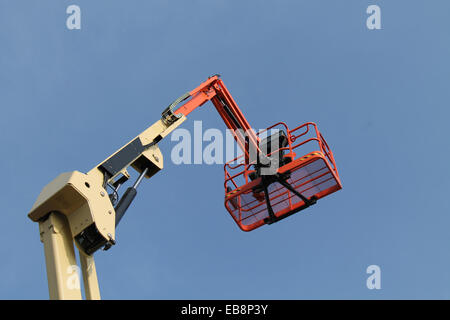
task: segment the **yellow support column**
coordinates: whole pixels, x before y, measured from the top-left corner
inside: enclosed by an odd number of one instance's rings
[[[83,280],[85,292],[85,296],[87,300],[101,300],[95,264],[93,256],[87,256],[81,252],[79,252],[81,267],[83,276]]]
[[[80,287],[79,270],[76,260],[72,236],[66,217],[60,213],[51,212],[46,220],[39,222],[40,238],[44,245],[48,283],[50,299],[55,300],[77,300],[82,299],[81,291]]]

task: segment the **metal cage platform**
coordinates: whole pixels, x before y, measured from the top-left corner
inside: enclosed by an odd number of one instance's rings
[[[258,133],[259,138],[271,132],[283,132],[276,136],[284,139],[277,149],[267,151],[266,156],[277,160],[279,164],[274,174],[257,174],[255,163],[249,162],[242,155],[226,163],[224,167],[225,175],[225,206],[239,227],[244,231],[251,231],[265,224],[271,224],[289,216],[314,204],[320,199],[342,188],[332,151],[330,149],[315,123],[309,122],[290,130],[285,123],[280,122]],[[266,141],[272,136],[267,136]]]

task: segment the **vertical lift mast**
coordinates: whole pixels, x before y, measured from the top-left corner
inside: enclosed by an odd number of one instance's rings
[[[39,223],[40,238],[44,245],[50,299],[82,299],[81,290],[72,279],[77,266],[73,242],[78,247],[86,299],[100,299],[96,270],[93,255],[99,249],[108,250],[115,242],[115,229],[136,195],[138,186],[144,178],[150,178],[163,168],[163,156],[157,144],[186,120],[186,116],[194,110],[208,101],[212,102],[228,128],[233,132],[236,141],[243,151],[241,164],[245,169],[237,175],[230,175],[225,165],[225,206],[241,229],[247,231],[252,230],[266,223],[270,224],[290,214],[295,210],[309,206],[319,198],[341,188],[331,151],[318,140],[324,153],[311,158],[324,160],[336,182],[332,189],[312,196],[308,199],[287,182],[286,170],[279,171],[283,178],[264,178],[258,169],[262,162],[262,158],[279,161],[282,156],[281,163],[291,164],[290,172],[295,171],[292,165],[295,155],[291,141],[286,149],[285,139],[292,138],[289,130],[286,135],[277,135],[275,140],[283,142],[280,147],[274,148],[275,142],[267,138],[263,140],[254,132],[219,76],[215,74],[195,89],[185,94],[176,100],[164,110],[160,119],[98,165],[85,174],[78,171],[63,173],[44,187],[28,215],[31,220]],[[270,192],[267,188],[273,181],[282,181],[289,190],[290,197],[299,196],[301,204],[290,211],[293,201],[289,198],[290,206],[285,213],[272,209]],[[265,216],[258,213],[250,215],[243,213],[250,211],[245,206],[244,195],[250,195],[265,207]],[[119,189],[130,177],[128,172],[129,166],[136,170],[139,176],[132,186],[127,189],[119,199]],[[246,181],[242,186],[238,186],[235,181],[238,175],[246,176]],[[245,220],[257,220],[249,225]],[[252,152],[256,154],[256,160],[252,160]],[[302,160],[302,166],[311,162]],[[267,152],[260,151],[263,144]]]

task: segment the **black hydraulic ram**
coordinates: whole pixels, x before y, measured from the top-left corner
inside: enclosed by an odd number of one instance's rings
[[[117,226],[124,215],[126,211],[136,196],[137,194],[137,188],[146,174],[149,168],[145,168],[139,176],[135,183],[125,191],[123,195],[120,199],[116,207],[115,208],[115,224],[117,228]]]

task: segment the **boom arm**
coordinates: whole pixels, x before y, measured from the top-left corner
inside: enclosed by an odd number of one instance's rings
[[[135,196],[137,187],[144,177],[149,178],[163,168],[163,157],[158,147],[158,142],[168,135],[185,120],[187,115],[206,102],[211,101],[232,133],[248,160],[250,156],[249,150],[259,150],[257,137],[224,84],[217,75],[210,78],[198,87],[182,96],[170,105],[162,114],[162,118],[91,170],[86,174],[76,171],[63,173],[44,187],[28,215],[31,220],[39,223],[41,239],[44,244],[50,297],[56,299],[81,298],[80,289],[74,290],[65,287],[70,275],[65,271],[76,262],[73,246],[73,241],[79,249],[86,294],[87,298],[100,298],[92,253],[101,248],[105,250],[115,244],[115,228]],[[132,187],[126,190],[119,201],[118,190],[130,177],[126,169],[131,166],[139,173],[139,177]],[[107,186],[112,187],[112,193],[108,195]],[[174,110],[179,103],[183,103],[178,109]]]
[[[212,102],[226,125],[231,131],[240,147],[244,153],[246,160],[251,159],[250,149],[259,151],[259,139],[253,130],[240,109],[234,100],[223,82],[217,75],[211,77],[193,90],[187,93],[175,101],[163,114],[163,118],[174,119],[181,116],[186,116],[199,107],[208,101]],[[173,112],[172,110],[176,105],[188,99],[190,99]]]

